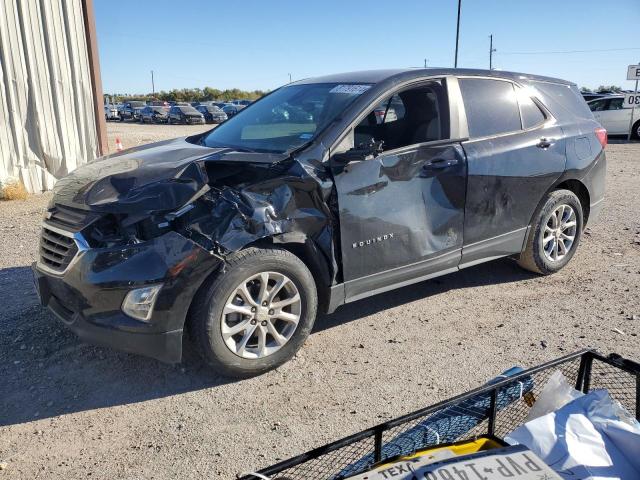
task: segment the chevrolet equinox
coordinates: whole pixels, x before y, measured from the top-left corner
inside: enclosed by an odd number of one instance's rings
[[[196,135],[137,147],[89,162],[58,182],[45,216],[34,275],[41,302],[82,339],[169,362],[181,361],[183,332],[188,332],[205,360],[223,375],[242,377],[260,374],[289,360],[308,337],[318,312],[328,313],[340,305],[502,257],[513,257],[523,268],[546,276],[563,268],[576,252],[585,225],[599,214],[604,196],[606,131],[597,123],[574,84],[553,78],[504,72],[452,69],[413,69],[347,73],[294,82],[276,90],[246,108],[215,129]]]

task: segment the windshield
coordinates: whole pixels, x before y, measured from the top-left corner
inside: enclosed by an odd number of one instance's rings
[[[130,103],[131,107],[143,107],[147,105],[144,102],[140,101],[132,101],[128,103]]]
[[[184,113],[199,113],[194,107],[188,106],[180,106],[179,109]]]
[[[350,105],[357,97],[369,89],[371,85],[315,84],[306,84],[282,87],[271,94],[243,109],[229,120],[209,133],[202,139],[202,143],[209,147],[226,147],[277,153],[284,153],[299,147],[311,140]]]

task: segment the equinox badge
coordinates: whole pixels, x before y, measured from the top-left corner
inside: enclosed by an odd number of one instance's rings
[[[394,236],[393,232],[388,234],[386,234],[369,239],[363,241],[355,242],[352,244],[352,248],[360,248],[369,245],[381,242],[387,240],[392,239]]]

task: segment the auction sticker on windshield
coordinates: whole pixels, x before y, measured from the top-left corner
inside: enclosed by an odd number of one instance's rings
[[[329,93],[350,94],[359,95],[371,88],[371,85],[351,84],[344,84],[342,85],[337,85],[330,90]]]

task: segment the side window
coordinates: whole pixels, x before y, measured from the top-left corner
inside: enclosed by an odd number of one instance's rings
[[[459,82],[462,93],[468,124],[470,137],[481,137],[513,132],[521,130],[521,119],[514,86],[511,82],[499,80],[474,78],[461,78]]]
[[[374,109],[375,116],[377,124],[394,122],[404,118],[406,110],[400,96],[396,94],[382,102]]]
[[[520,108],[522,123],[522,127],[525,129],[531,128],[541,124],[545,121],[545,115],[539,107],[534,101],[527,90],[524,88],[516,87],[518,101]]]
[[[611,99],[607,108],[607,110],[618,110],[623,109],[623,104],[624,98],[615,98]]]
[[[596,101],[592,102],[589,103],[589,107],[591,111],[601,111],[605,110],[606,104],[609,101],[606,99]]]
[[[383,141],[382,149],[386,151],[412,145],[449,138],[448,103],[444,81],[429,81],[421,86],[402,91],[387,98],[374,107],[354,129],[354,147],[374,141]]]

